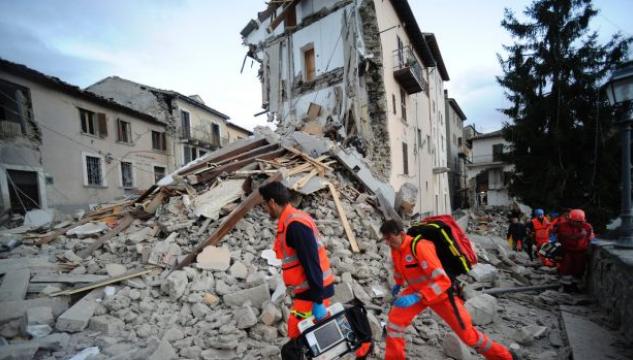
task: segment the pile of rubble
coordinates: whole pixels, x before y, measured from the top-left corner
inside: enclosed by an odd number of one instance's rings
[[[2,231],[3,241],[19,239],[22,244],[2,254],[0,273],[4,275],[0,289],[0,359],[177,359],[278,358],[286,333],[289,299],[280,276],[280,264],[271,249],[277,225],[259,206],[257,187],[266,181],[281,179],[296,192],[293,204],[313,215],[322,234],[336,277],[335,302],[347,302],[356,297],[366,305],[377,346],[373,357],[382,359],[384,348],[382,325],[386,319],[392,282],[389,247],[379,240],[378,228],[382,218],[399,216],[393,207],[397,198],[408,199],[373,177],[360,158],[321,140],[298,132],[283,141],[268,133],[227,146],[188,165],[164,179],[135,200],[107,205],[86,214],[78,221],[54,224],[36,229],[25,227]],[[556,277],[550,270],[534,266],[521,254],[509,254],[501,237],[471,235],[482,263],[461,280],[474,322],[497,339],[527,354],[538,349],[536,359],[549,359],[564,347],[556,313],[549,305],[562,301],[560,293],[550,290],[540,294],[516,293],[497,298],[485,293],[490,288],[550,285]],[[463,345],[437,317],[425,311],[409,329],[409,353],[412,358],[444,359],[448,356],[458,359],[474,358],[475,354]]]

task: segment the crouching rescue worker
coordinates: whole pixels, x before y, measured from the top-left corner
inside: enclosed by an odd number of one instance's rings
[[[292,303],[287,324],[289,341],[282,349],[282,359],[302,359],[301,344],[297,341],[301,335],[298,326],[299,322],[313,315],[317,321],[325,319],[328,315],[327,308],[330,304],[330,299],[334,294],[334,277],[326,250],[321,241],[319,231],[313,219],[306,213],[295,208],[290,203],[290,192],[281,182],[271,182],[258,189],[264,200],[265,207],[271,218],[278,220],[276,236],[273,247],[277,257],[282,260],[282,275],[285,285],[291,291]],[[369,344],[364,348],[368,352]],[[367,355],[361,353],[357,351],[357,355]]]
[[[578,285],[582,279],[585,271],[587,259],[587,253],[590,243],[594,236],[592,226],[586,221],[585,212],[580,209],[574,209],[570,211],[566,221],[559,224],[556,231],[557,239],[560,243],[563,251],[563,257],[559,267],[559,272],[561,276],[561,283],[565,291],[570,292],[578,291]]]
[[[415,253],[412,247],[414,239],[405,233],[400,225],[395,220],[386,220],[380,229],[384,239],[390,247],[394,269],[394,276],[396,284],[391,293],[397,296],[388,315],[386,348],[385,359],[405,359],[405,334],[407,328],[418,314],[429,307],[448,324],[465,344],[473,348],[487,359],[506,360],[516,359],[506,347],[491,340],[488,336],[474,328],[469,314],[458,296],[453,296],[454,302],[450,298],[448,293],[452,285],[451,279],[447,275],[437,254],[433,242],[422,238],[415,243]],[[400,293],[401,288],[406,282],[408,286]]]

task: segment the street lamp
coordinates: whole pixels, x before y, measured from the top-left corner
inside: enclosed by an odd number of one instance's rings
[[[621,68],[613,72],[612,76],[605,86],[610,104],[614,107],[623,105],[624,109],[620,118],[617,122],[620,128],[621,141],[622,147],[622,185],[620,237],[618,243],[619,247],[633,248],[633,220],[631,196],[631,129],[633,122],[633,61],[627,63]]]

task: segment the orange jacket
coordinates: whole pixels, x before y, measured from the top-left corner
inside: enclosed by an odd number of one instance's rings
[[[282,260],[282,275],[285,285],[291,289],[295,295],[308,290],[309,286],[305,272],[297,256],[295,249],[287,245],[286,240],[286,230],[289,224],[296,221],[305,225],[313,231],[318,243],[318,253],[320,266],[323,273],[323,287],[330,285],[334,282],[334,277],[326,251],[321,241],[320,234],[312,218],[306,213],[288,205],[283,211],[279,219],[278,224],[276,239],[273,247],[277,257]]]
[[[542,223],[538,218],[534,218],[531,220],[532,224],[534,233],[534,238],[537,245],[541,245],[549,241],[549,236],[551,225],[549,221],[544,217]]]
[[[444,270],[435,250],[435,245],[429,240],[422,239],[417,242],[414,256],[411,247],[414,238],[407,234],[399,249],[391,251],[394,268],[394,278],[397,284],[402,286],[406,280],[408,286],[419,292],[427,303],[432,302],[445,292],[451,285],[451,281]]]

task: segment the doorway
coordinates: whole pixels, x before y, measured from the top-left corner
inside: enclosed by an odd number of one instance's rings
[[[11,210],[16,213],[25,214],[26,211],[41,207],[39,195],[40,193],[38,178],[38,173],[34,171],[28,171],[7,169],[6,173],[9,192]]]

